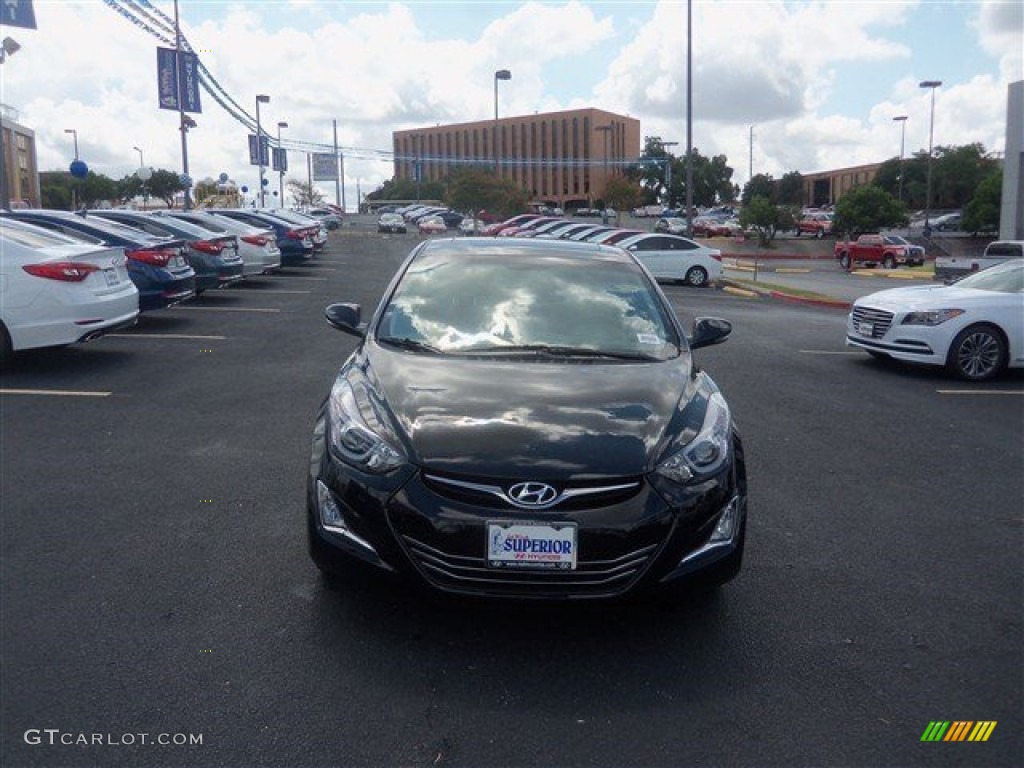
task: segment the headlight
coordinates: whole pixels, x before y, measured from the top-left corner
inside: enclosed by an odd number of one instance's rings
[[[964,310],[960,309],[941,309],[936,310],[913,312],[908,313],[901,322],[905,325],[918,325],[935,326],[964,314]]]
[[[731,415],[727,404],[721,393],[716,391],[709,397],[701,430],[686,446],[658,465],[656,471],[663,476],[677,483],[684,484],[697,480],[701,480],[718,472],[728,459],[731,445],[730,437]]]
[[[386,473],[404,464],[406,460],[405,455],[382,435],[390,435],[380,404],[376,402],[363,382],[349,380],[343,373],[336,381],[329,398],[328,412],[329,428],[328,432],[329,444],[335,454],[345,461],[362,470],[376,474]]]

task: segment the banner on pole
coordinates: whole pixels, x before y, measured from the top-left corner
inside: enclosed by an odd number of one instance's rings
[[[269,165],[270,152],[269,151],[269,137],[264,135],[260,137],[260,154],[257,156],[257,143],[255,134],[248,134],[249,159],[250,165],[261,165],[265,166]]]
[[[191,52],[181,52],[180,57],[175,49],[157,47],[159,108],[179,111],[178,93],[180,88],[182,105],[180,111],[195,113],[202,113],[199,89],[198,56]]]
[[[287,152],[284,148],[276,147],[272,149],[272,170],[283,172],[288,172]]]
[[[315,153],[312,155],[313,175],[313,180],[338,180],[337,156],[332,153]]]

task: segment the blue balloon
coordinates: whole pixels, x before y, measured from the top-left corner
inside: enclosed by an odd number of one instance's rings
[[[221,183],[226,183],[229,179],[229,177],[227,173],[223,172],[219,175],[219,179]]]
[[[180,176],[180,181],[183,186],[187,188],[192,187],[192,179],[188,174],[182,173]]]
[[[75,159],[70,165],[69,171],[74,178],[83,179],[88,175],[88,165],[83,161]]]
[[[269,183],[269,179],[263,178],[265,179],[262,179],[261,183],[263,186],[267,186]]]
[[[241,188],[241,192],[244,194],[248,192],[249,191],[248,186],[244,185]]]

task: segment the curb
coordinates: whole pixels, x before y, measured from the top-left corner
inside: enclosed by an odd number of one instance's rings
[[[738,284],[728,279],[729,278],[719,279],[723,286],[722,290],[730,294],[743,296],[749,298],[762,297],[814,306],[818,306],[846,311],[850,310],[851,302],[838,299],[832,299],[827,297],[817,298],[804,297],[775,290],[761,289],[742,284]]]

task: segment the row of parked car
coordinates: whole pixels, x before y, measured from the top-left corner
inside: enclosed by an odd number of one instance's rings
[[[703,245],[683,236],[660,232],[650,232],[616,226],[534,214],[523,214],[483,228],[481,235],[502,238],[527,238],[556,239],[618,246],[632,253],[659,280],[680,281],[693,286],[704,286],[720,278],[722,273],[721,251]]]
[[[0,359],[5,361],[16,351],[86,341],[135,323],[139,313],[167,308],[212,289],[224,287],[251,276],[275,271],[283,265],[305,262],[327,244],[327,228],[322,222],[294,211],[240,208],[179,211],[86,210],[75,212],[36,209],[0,211],[0,280],[4,286],[0,307]]]

